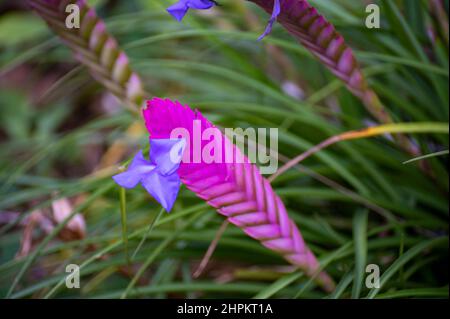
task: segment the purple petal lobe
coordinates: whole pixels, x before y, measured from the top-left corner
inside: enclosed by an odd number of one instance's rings
[[[173,16],[177,21],[181,21],[187,12],[189,8],[187,5],[186,1],[181,0],[168,8],[167,7],[167,12]]]
[[[151,162],[145,159],[145,158],[141,149],[135,156],[132,161],[128,167],[128,170],[136,169],[136,168],[148,165],[151,165]]]
[[[120,186],[128,189],[133,188],[141,181],[144,176],[155,169],[155,165],[152,164],[144,158],[141,150],[140,152],[136,154],[133,160],[129,166],[126,172],[121,173],[113,176],[114,181]]]
[[[206,0],[187,0],[187,1],[189,8],[202,10],[204,9],[208,9],[215,5],[215,3],[214,1]]]
[[[272,30],[273,25],[277,18],[280,13],[280,0],[274,0],[274,4],[272,14],[270,19],[263,34],[258,38],[258,41],[262,40],[263,38],[269,34]]]
[[[178,2],[168,8],[167,9],[168,13],[172,15],[177,21],[181,21],[184,17],[189,9],[194,9],[203,10],[208,9],[215,5],[215,2],[210,0],[179,0]]]
[[[170,212],[175,201],[176,200],[180,185],[180,180],[179,176],[175,173],[171,175],[165,176],[160,175],[156,172],[152,172],[144,177],[142,181],[142,184],[147,191],[162,205],[167,212]]]
[[[183,139],[151,139],[150,142],[151,147],[150,150],[150,158],[152,163],[156,164],[159,172],[163,175],[170,175],[177,171],[179,167],[183,154],[187,142]]]
[[[115,182],[122,187],[129,189],[133,188],[141,181],[142,175],[134,172],[127,171],[116,175],[112,177]]]

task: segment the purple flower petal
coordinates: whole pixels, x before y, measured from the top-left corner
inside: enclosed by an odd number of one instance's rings
[[[141,181],[142,175],[135,172],[128,171],[116,175],[112,177],[115,182],[122,187],[129,189],[133,188]]]
[[[120,186],[128,189],[133,188],[140,182],[148,193],[154,197],[165,209],[169,213],[177,197],[181,182],[177,171],[181,161],[186,144],[184,139],[169,139],[150,139],[150,161],[145,159],[142,150],[138,152],[133,159],[126,172],[121,173],[113,176],[114,181]]]
[[[128,165],[128,170],[132,170],[143,166],[152,165],[152,163],[144,157],[142,150],[140,150],[135,156],[129,166]]]
[[[269,34],[272,30],[273,25],[277,18],[280,13],[280,0],[274,0],[274,4],[272,14],[270,19],[263,34],[260,37],[259,35],[258,41],[262,40],[263,38]]]
[[[143,178],[142,183],[143,187],[162,205],[167,212],[170,212],[175,201],[177,197],[181,182],[178,174],[174,173],[172,175],[164,176],[155,171],[147,175]]]
[[[122,187],[129,189],[135,187],[142,179],[144,175],[154,170],[156,166],[152,164],[144,158],[141,150],[135,156],[128,168],[127,171],[116,175],[112,177],[116,183]]]
[[[180,1],[176,3],[168,8],[167,9],[168,13],[172,15],[177,21],[181,21],[187,12],[189,8],[187,5],[186,0],[180,0]]]
[[[187,1],[189,8],[195,9],[199,9],[201,10],[210,8],[216,4],[214,1],[208,0],[187,0]]]
[[[163,175],[170,175],[177,171],[179,167],[186,144],[186,141],[183,139],[150,139],[150,158],[152,163],[156,164],[159,172]]]
[[[203,10],[208,9],[215,5],[215,2],[210,0],[179,0],[178,2],[168,8],[167,7],[167,11],[178,21],[181,21],[184,17],[189,9],[194,9]]]

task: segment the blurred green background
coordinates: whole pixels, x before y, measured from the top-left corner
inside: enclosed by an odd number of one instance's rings
[[[110,93],[94,80],[38,16],[28,10],[24,1],[1,0],[0,9],[0,296],[16,298],[64,297],[69,298],[119,298],[135,275],[139,277],[129,290],[128,297],[147,298],[283,297],[288,298],[431,297],[448,298],[448,156],[444,155],[404,164],[411,157],[398,148],[389,136],[340,143],[316,154],[281,176],[273,184],[309,245],[339,286],[328,296],[300,273],[294,272],[285,261],[233,226],[227,228],[203,273],[196,279],[193,274],[223,221],[222,217],[183,187],[172,212],[159,218],[132,263],[128,265],[123,244],[119,190],[110,177],[118,166],[147,144],[147,135],[140,116],[129,111]],[[181,25],[164,11],[174,0],[132,0],[128,1],[90,1],[127,54],[133,69],[138,72],[151,96],[168,97],[198,108],[213,122],[222,127],[279,127],[279,159],[290,159],[335,134],[375,124],[359,100],[333,75],[276,23],[272,34],[260,42],[256,41],[269,16],[249,1],[223,0],[214,10],[190,12]],[[448,1],[444,1],[439,16],[430,6],[431,0],[373,1],[381,7],[382,29],[368,29],[364,26],[366,1],[338,0],[310,0],[334,25],[354,50],[372,86],[396,122],[448,122],[449,100],[448,39],[439,21],[448,21]],[[126,193],[128,247],[132,253],[161,208],[142,188],[138,187]],[[424,155],[448,150],[448,135],[423,134],[410,136]],[[81,265],[81,289],[65,289],[65,266],[71,263]],[[381,289],[366,289],[365,264],[378,264],[381,271]],[[59,223],[72,212],[79,212],[77,219],[66,225]],[[425,161],[428,173],[419,168]]]

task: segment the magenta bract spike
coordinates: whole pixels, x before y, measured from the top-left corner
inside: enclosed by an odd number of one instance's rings
[[[150,134],[150,139],[167,138],[176,138],[181,136],[171,135],[174,131],[186,133],[183,136],[187,142],[183,160],[178,171],[180,178],[185,185],[199,197],[205,200],[230,222],[240,228],[251,237],[259,241],[266,247],[278,253],[291,263],[299,268],[309,276],[317,275],[317,281],[325,290],[330,291],[334,289],[333,281],[325,272],[319,273],[319,263],[306,245],[295,223],[290,218],[282,201],[275,193],[267,180],[261,176],[258,168],[244,157],[243,163],[235,161],[224,163],[225,157],[223,153],[217,163],[207,163],[202,157],[198,163],[191,163],[195,156],[195,143],[200,144],[201,149],[212,140],[199,142],[195,140],[207,129],[215,127],[200,113],[178,103],[167,99],[155,98],[147,102],[147,108],[143,110],[146,126]],[[230,145],[235,153],[240,151],[221,133],[220,145],[225,147]]]

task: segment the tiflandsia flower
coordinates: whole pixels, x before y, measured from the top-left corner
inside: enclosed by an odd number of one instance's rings
[[[305,243],[295,222],[290,218],[281,198],[273,190],[269,181],[262,176],[257,166],[253,164],[242,154],[244,160],[238,160],[240,151],[228,138],[219,131],[220,136],[214,135],[214,140],[205,140],[197,141],[203,151],[211,142],[218,142],[214,145],[225,147],[231,143],[235,160],[227,161],[224,152],[214,161],[210,162],[202,157],[197,161],[192,161],[191,157],[195,152],[195,136],[203,136],[206,130],[210,131],[215,126],[199,112],[168,99],[154,98],[147,102],[147,107],[143,111],[146,126],[149,132],[151,143],[158,140],[173,137],[174,130],[180,133],[186,141],[185,150],[177,172],[182,183],[199,197],[213,207],[232,224],[240,228],[249,236],[261,242],[261,244],[284,257],[287,261],[301,269],[307,276],[314,276],[318,284],[328,291],[333,291],[335,282],[325,272],[321,272],[320,266],[315,256]]]
[[[150,139],[150,160],[145,159],[142,151],[138,152],[125,172],[113,176],[114,181],[119,185],[128,189],[136,187],[140,183],[164,208],[169,213],[177,197],[180,185],[180,178],[177,172],[179,167],[184,149],[186,144],[184,139]]]
[[[263,178],[256,165],[252,164],[227,137],[219,131],[214,137],[214,144],[219,147],[231,147],[234,155],[232,161],[227,161],[222,151],[215,161],[211,162],[203,157],[192,162],[189,154],[193,154],[199,142],[202,150],[213,141],[195,141],[195,136],[203,136],[205,131],[216,128],[200,112],[167,99],[153,98],[142,112],[150,135],[150,160],[146,160],[141,151],[136,155],[126,171],[113,177],[116,183],[125,188],[132,188],[141,183],[144,187],[169,212],[177,196],[181,181],[190,190],[213,207],[231,223],[242,229],[247,235],[259,241],[266,247],[276,252],[310,276],[314,276],[318,284],[328,291],[334,290],[334,283],[331,277],[320,269],[318,261],[304,241],[298,228],[289,216],[281,199],[273,190],[269,181]]]
[[[167,10],[176,20],[181,21],[186,14],[189,9],[194,9],[203,10],[208,9],[216,5],[216,1],[206,0],[179,0],[178,2],[168,8],[167,9]]]

